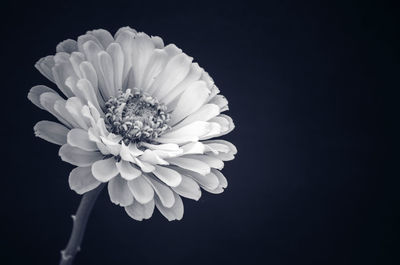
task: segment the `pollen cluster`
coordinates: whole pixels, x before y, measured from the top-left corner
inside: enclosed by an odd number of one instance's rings
[[[128,144],[132,142],[152,142],[152,140],[158,137],[164,132],[170,128],[168,122],[171,116],[167,113],[166,106],[150,96],[149,96],[138,90],[127,89],[125,92],[119,91],[119,96],[110,98],[105,104],[105,121],[107,129],[113,133],[122,136],[125,144]]]

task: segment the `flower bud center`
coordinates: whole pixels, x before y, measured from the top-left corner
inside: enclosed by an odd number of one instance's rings
[[[107,129],[113,133],[122,136],[125,144],[129,144],[131,142],[149,142],[158,137],[169,128],[168,121],[170,120],[170,116],[166,111],[166,106],[150,96],[149,96],[138,90],[127,89],[125,92],[120,91],[118,96],[110,98],[105,104],[105,121]]]

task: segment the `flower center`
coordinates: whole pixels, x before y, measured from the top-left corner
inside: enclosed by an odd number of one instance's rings
[[[106,109],[105,114],[105,121],[107,129],[111,132],[119,135],[123,137],[123,141],[127,144],[131,142],[150,142],[159,136],[168,129],[170,128],[167,123],[170,119],[170,115],[166,111],[166,106],[150,96],[149,96],[138,90],[127,89],[125,92],[120,91],[118,96],[110,98],[105,104]]]

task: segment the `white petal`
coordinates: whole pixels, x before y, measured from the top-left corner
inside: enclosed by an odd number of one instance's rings
[[[146,177],[146,178],[152,186],[158,197],[164,206],[168,208],[173,206],[173,205],[175,201],[174,196],[174,192],[167,186],[154,178],[150,176]]]
[[[219,170],[212,169],[212,171],[218,178],[219,182],[219,186],[223,187],[221,188],[226,188],[228,185],[227,179],[225,177]]]
[[[193,142],[195,143],[190,143],[186,144],[181,147],[183,150],[182,155],[191,154],[202,154],[205,152],[206,148],[201,142]]]
[[[211,169],[209,165],[203,161],[202,161],[196,157],[191,157],[186,156],[182,157],[171,158],[167,159],[167,161],[174,165],[175,165],[182,168],[196,172],[202,175],[205,175],[209,173]],[[199,157],[200,157],[204,155],[199,155]]]
[[[225,140],[219,139],[214,139],[212,140],[204,141],[203,143],[210,146],[220,152],[224,152],[222,148],[221,150],[221,147],[216,147],[219,145],[223,145],[229,148],[229,152],[233,154],[234,156],[237,152],[237,148],[231,143]]]
[[[168,162],[161,158],[157,153],[157,152],[147,149],[146,149],[143,154],[139,157],[141,161],[144,161],[149,163],[152,164],[168,165]]]
[[[191,171],[186,170],[178,168],[176,170],[182,174],[190,177],[200,184],[202,187],[206,187],[212,190],[218,187],[219,183],[219,181],[217,177],[214,173],[210,172],[210,173],[206,175],[202,175],[198,173]]]
[[[114,85],[116,90],[121,89],[122,89],[122,81],[124,62],[124,55],[121,46],[117,43],[111,43],[107,49],[107,51],[110,55],[112,59],[113,64],[114,80]]]
[[[69,113],[72,117],[73,119],[81,128],[88,129],[88,126],[87,119],[83,116],[82,111],[84,105],[83,104],[81,100],[77,97],[72,97],[68,99],[65,104],[65,108]]]
[[[96,29],[98,30],[94,30],[87,32],[90,34],[96,37],[96,38],[105,50],[114,40],[112,36],[107,30],[101,29]]]
[[[86,101],[87,102],[91,102],[96,108],[99,112],[103,113],[102,109],[98,100],[98,97],[92,84],[89,80],[85,79],[81,79],[77,82],[76,87],[78,91],[79,89],[79,91],[82,96]]]
[[[143,161],[142,161],[138,158],[134,157],[133,159],[135,164],[139,166],[143,172],[147,172],[146,173],[154,171],[155,167],[151,164],[147,162]]]
[[[136,37],[133,40],[131,45],[132,51],[132,67],[134,76],[135,84],[136,88],[142,88],[142,83],[144,72],[151,56],[155,48],[154,44],[151,40],[149,36],[144,33],[138,33]]]
[[[117,167],[122,177],[127,180],[131,180],[136,178],[140,176],[141,175],[141,171],[136,168],[128,162],[123,160],[122,160],[116,164]]]
[[[93,152],[85,151],[79,148],[71,146],[68,144],[64,144],[59,150],[59,154],[62,160],[71,164],[78,166],[89,166],[93,164],[95,162],[103,158],[102,154],[98,152]]]
[[[220,127],[217,123],[213,123],[200,121],[197,121],[178,129],[173,129],[170,131],[155,139],[155,141],[162,143],[177,143],[179,144],[198,141],[201,136],[207,135],[211,132],[219,132],[219,127]]]
[[[224,114],[220,114],[219,116],[212,118],[209,122],[217,123],[220,125],[220,129],[221,128],[219,132],[215,131],[216,132],[210,132],[210,133],[206,135],[201,137],[201,140],[204,140],[225,135],[232,131],[235,127],[235,126],[232,119],[228,116]]]
[[[145,70],[143,74],[142,83],[140,88],[144,91],[147,91],[153,83],[155,79],[155,77],[159,75],[160,73],[164,68],[167,62],[169,57],[166,51],[165,50],[161,50],[155,49],[153,52],[152,56],[150,58]]]
[[[174,187],[178,186],[182,180],[182,178],[180,174],[174,170],[167,167],[160,166],[158,165],[154,165],[155,169],[152,173],[156,176],[162,181],[169,186]]]
[[[144,219],[149,219],[152,215],[154,210],[155,204],[154,200],[151,200],[151,201],[145,204],[139,204],[141,203],[135,201],[130,205],[126,207],[125,208],[126,213],[132,218],[138,221],[142,221]]]
[[[164,207],[160,202],[157,197],[155,201],[155,202],[158,209],[169,221],[177,220],[181,220],[183,216],[184,210],[182,199],[181,200],[180,196],[175,193],[174,192],[175,201],[174,205],[172,207],[168,208]]]
[[[94,151],[98,150],[97,146],[94,142],[89,139],[88,132],[82,129],[76,128],[77,129],[73,129],[68,133],[67,138],[68,143],[72,146],[77,147],[83,150],[90,151]]]
[[[128,181],[128,186],[134,197],[139,203],[144,204],[145,204],[153,200],[154,195],[154,191],[151,185],[147,182],[143,176],[140,176],[132,180]]]
[[[87,127],[85,123],[83,121],[81,125],[77,123],[73,116],[70,113],[66,108],[66,101],[63,99],[59,100],[57,100],[54,104],[54,110],[65,120],[71,125],[71,128],[83,128],[87,129]]]
[[[227,99],[222,95],[215,95],[209,102],[210,104],[214,104],[218,105],[221,111],[222,112],[228,110],[229,110],[228,103]]]
[[[175,126],[174,125],[174,129],[180,128],[193,122],[198,121],[207,121],[213,118],[219,114],[220,110],[218,106],[213,104],[204,104],[200,109],[186,117],[184,120]]]
[[[83,194],[89,191],[94,189],[99,186],[101,182],[97,181],[92,175],[90,166],[88,167],[78,167],[74,169],[70,172],[69,179],[69,184],[70,188],[79,194]]]
[[[70,76],[76,76],[75,72],[70,62],[68,60],[68,62],[57,64],[52,68],[52,72],[56,83],[58,87],[63,93],[66,97],[71,97],[75,95],[73,93],[70,89],[65,83],[66,79]]]
[[[210,93],[209,89],[206,86],[205,82],[201,81],[197,81],[193,83],[183,92],[178,101],[176,107],[171,114],[170,124],[174,125],[175,124],[185,118],[199,109],[206,101]]]
[[[58,123],[50,121],[39,121],[34,127],[34,131],[36,136],[41,138],[47,141],[58,145],[62,145],[66,143],[67,141],[67,135],[69,131],[69,129],[62,125]]]
[[[131,69],[132,65],[132,42],[136,35],[136,31],[126,30],[119,30],[115,35],[116,42],[120,44],[121,47],[124,54],[124,63],[122,79],[123,81],[127,79],[128,74]],[[123,91],[125,88],[123,83],[123,85]]]
[[[101,72],[104,79],[104,89],[102,90],[103,94],[106,98],[115,97],[117,91],[114,86],[114,68],[112,59],[110,55],[106,52],[103,51],[98,54],[99,59],[99,63]]]
[[[151,39],[154,44],[156,48],[160,49],[164,47],[164,43],[162,39],[163,38],[161,38],[158,36],[152,36]]]
[[[42,58],[35,64],[35,68],[39,70],[40,73],[50,80],[50,81],[55,82],[52,71],[52,67],[53,68],[55,64],[54,60],[54,56],[47,56],[43,58]]]
[[[153,93],[156,98],[160,98],[167,94],[178,84],[186,77],[190,69],[191,62],[193,58],[190,57],[183,53],[178,55],[177,55],[170,60],[165,67],[163,71],[159,74],[154,82],[148,91],[151,95]]]
[[[58,119],[58,120],[69,128],[72,128],[72,125],[59,114],[54,108],[56,101],[61,100],[63,100],[59,95],[51,92],[45,92],[40,95],[40,104],[49,112]]]
[[[184,197],[195,200],[197,201],[201,196],[201,191],[199,186],[196,181],[184,175],[182,175],[182,180],[180,184],[176,187],[171,188],[175,191],[175,192]]]
[[[211,155],[187,155],[181,158],[185,158],[192,159],[200,161],[204,163],[210,167],[214,168],[219,169],[221,170],[224,166],[224,165],[223,161],[210,154]],[[195,171],[199,173],[201,172]],[[194,171],[196,170],[191,170]]]
[[[119,172],[116,166],[116,162],[114,157],[110,158],[96,161],[92,166],[92,173],[94,177],[98,180],[102,182],[106,182],[115,177]]]
[[[127,181],[119,176],[117,176],[109,181],[108,186],[108,191],[110,198],[111,201],[116,204],[122,206],[127,206],[132,204],[134,200],[131,192],[128,187]]]
[[[176,86],[167,94],[163,97],[160,101],[168,105],[174,100],[195,81],[199,80],[199,79],[201,75],[204,70],[196,63],[192,63],[190,67],[190,71],[182,82],[181,82]]]
[[[43,107],[40,102],[40,98],[41,94],[48,92],[55,93],[53,94],[57,94],[54,90],[46,86],[42,85],[38,85],[31,88],[29,93],[28,94],[28,99],[34,104],[38,107],[45,110],[47,109]]]
[[[76,40],[68,39],[63,41],[57,45],[56,50],[58,52],[65,52],[70,54],[78,49]]]
[[[83,49],[87,59],[91,63],[94,68],[96,73],[97,73],[98,86],[100,93],[102,96],[104,100],[108,100],[106,86],[103,74],[100,66],[99,55],[102,51],[102,50],[98,44],[97,44],[93,41],[88,41],[83,44]]]

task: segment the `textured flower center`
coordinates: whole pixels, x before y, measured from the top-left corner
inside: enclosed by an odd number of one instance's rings
[[[106,125],[108,130],[113,133],[123,137],[123,141],[127,144],[131,142],[142,142],[140,141],[150,142],[159,136],[168,129],[170,128],[167,123],[170,119],[170,115],[166,111],[166,106],[152,97],[145,94],[138,90],[127,89],[125,92],[119,92],[119,96],[110,98],[105,104],[106,107],[105,118]]]

